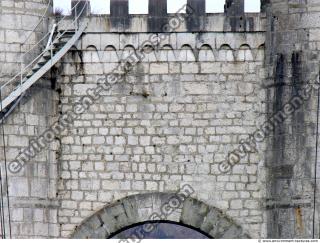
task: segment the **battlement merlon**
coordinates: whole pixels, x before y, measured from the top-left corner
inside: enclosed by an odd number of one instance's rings
[[[128,0],[111,0],[110,10],[111,14],[101,15],[90,13],[89,6],[85,17],[88,21],[89,25],[85,32],[96,33],[102,33],[106,32],[115,33],[143,33],[174,32],[261,32],[265,32],[266,21],[266,17],[265,13],[244,13],[244,0],[226,0],[225,9],[225,13],[205,13],[205,0],[187,0],[187,13],[171,14],[167,12],[167,0],[149,0],[149,14],[129,14],[128,5]],[[177,26],[175,22],[173,19],[180,19]],[[79,0],[73,0],[73,5]],[[70,22],[71,17],[65,19]],[[171,29],[167,30],[168,23]]]

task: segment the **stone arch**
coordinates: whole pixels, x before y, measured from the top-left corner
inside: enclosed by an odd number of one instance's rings
[[[134,46],[132,45],[126,45],[123,50],[122,54],[121,59],[124,60],[130,56],[131,55],[136,53],[136,50]]]
[[[98,51],[96,46],[94,45],[88,45],[83,53],[83,61],[86,63],[99,63],[100,61],[100,59]]]
[[[142,60],[142,62],[156,62],[158,61],[155,49],[152,45],[148,44],[144,45],[140,51],[141,51],[142,54],[143,52],[144,58]]]
[[[183,224],[191,227],[205,233],[212,238],[233,238],[237,239],[242,238],[251,238],[244,233],[241,227],[235,224],[233,220],[228,217],[221,211],[193,198],[180,196],[182,194],[170,193],[148,193],[129,196],[106,206],[82,222],[82,224],[76,228],[71,238],[82,239],[86,238],[101,239],[106,239],[118,231],[129,226],[143,222],[156,221],[163,218],[164,214],[166,220]]]
[[[158,53],[159,57],[159,61],[169,62],[176,61],[176,55],[175,55],[173,47],[169,44],[165,44],[159,51]]]
[[[261,44],[256,51],[255,60],[258,61],[264,61],[265,53],[265,44]]]
[[[73,45],[64,57],[64,62],[69,63],[83,63],[83,57],[82,50],[77,48],[75,45]]]
[[[194,52],[194,51],[190,45],[186,44],[184,45],[183,45],[179,51],[179,57],[178,61],[189,62],[195,62],[196,60],[196,56]]]
[[[253,55],[250,45],[246,44],[242,44],[244,45],[241,45],[239,49],[237,51],[236,57],[236,61],[253,61]]]
[[[198,59],[200,61],[215,61],[215,58],[212,47],[210,45],[206,44],[205,44],[201,46],[199,50]]]
[[[107,45],[104,50],[103,53],[102,58],[102,62],[115,63],[119,61],[119,57],[115,46],[113,45]]]
[[[233,49],[229,46],[231,45],[226,44],[222,44],[219,49],[218,56],[218,60],[221,61],[230,61],[230,62],[234,61],[234,56]]]

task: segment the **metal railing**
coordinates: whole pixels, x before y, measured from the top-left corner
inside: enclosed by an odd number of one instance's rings
[[[61,38],[65,35],[69,28],[74,28],[76,32],[79,28],[79,21],[78,21],[84,12],[88,5],[88,3],[86,0],[82,9],[77,14],[77,8],[81,2],[81,0],[72,7],[71,13],[74,9],[76,13],[72,22],[67,24],[65,30],[61,32],[53,39],[53,36],[56,28],[59,28],[59,25],[69,16],[64,16],[56,23],[54,25],[51,31],[46,34],[36,43],[27,51],[21,55],[21,65],[20,72],[8,81],[3,84],[0,88],[0,93],[2,98],[1,103],[4,98],[4,89],[11,84],[15,84],[20,78],[20,87],[25,79],[28,73],[32,71],[32,67],[34,67],[42,56],[49,50],[51,50],[51,59],[52,56],[54,44],[57,44]],[[33,59],[24,67],[24,61],[27,55],[33,54],[42,42],[47,39],[48,39],[46,48],[38,55]],[[48,6],[45,12],[40,21],[32,31],[21,45],[21,46],[25,46],[32,35],[44,20],[50,6]],[[9,89],[9,94],[11,93]],[[11,90],[14,91],[15,89]]]

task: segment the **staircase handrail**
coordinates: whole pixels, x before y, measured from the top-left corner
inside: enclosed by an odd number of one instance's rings
[[[29,67],[33,65],[48,49],[44,49],[38,56],[31,61],[30,61],[28,65],[22,68],[21,68],[20,72],[0,87],[0,91],[2,94],[2,89],[14,81],[19,77],[21,78],[21,84],[23,80],[23,75]],[[84,6],[81,10],[79,14],[80,15],[75,15],[75,17],[73,21],[67,25],[67,27],[72,26],[79,19],[86,8],[88,4],[88,2],[86,1]],[[41,42],[49,35],[50,35],[50,32],[49,32],[39,41],[27,52],[22,55],[22,58],[26,56],[29,53]],[[51,44],[49,48],[52,48],[55,42],[63,37],[63,36],[67,31],[66,29],[65,31],[54,39],[54,41],[51,41]],[[65,16],[56,24],[58,28],[58,26],[62,21],[66,19],[67,16]],[[81,1],[78,1],[73,7],[71,10],[71,11],[75,9]],[[76,24],[76,30],[80,28],[77,25]]]
[[[32,35],[44,20],[49,10],[51,5],[52,5],[53,0],[49,0],[47,7],[44,13],[41,17],[40,21],[38,23],[30,32],[22,44],[21,44],[22,46],[26,44],[26,43],[30,38]]]

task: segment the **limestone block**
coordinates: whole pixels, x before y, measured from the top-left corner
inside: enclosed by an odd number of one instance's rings
[[[84,66],[84,73],[89,75],[92,74],[100,75],[104,74],[104,71],[103,64],[99,63],[91,64],[93,63],[85,63]]]
[[[208,207],[205,205],[195,201],[196,200],[190,199],[186,199],[183,206],[181,218],[181,222],[188,222],[188,224],[194,227],[201,227],[202,224],[204,219],[208,212]]]
[[[29,185],[28,180],[27,178],[19,177],[12,177],[11,179],[10,177],[9,190],[9,195],[14,195],[17,197],[26,197],[30,196],[29,191]]]
[[[9,135],[9,145],[15,147],[27,147],[29,145],[29,141],[28,137],[12,135]]]
[[[184,83],[184,89],[186,93],[186,94],[191,95],[200,95],[207,94],[209,93],[208,84],[202,83],[195,83],[188,82]]]
[[[48,224],[41,222],[43,223],[35,223],[34,226],[34,234],[37,236],[44,236],[44,237],[48,236]]]
[[[81,40],[82,48],[82,50],[86,50],[89,46],[93,46],[97,49],[100,49],[101,45],[100,41],[101,41],[99,34],[87,34],[83,36]]]
[[[21,208],[13,208],[11,212],[13,222],[14,221],[23,221],[23,209]]]
[[[21,18],[23,18],[19,15],[7,14],[2,14],[0,17],[0,28],[5,29],[21,29],[22,25]],[[26,16],[25,15],[24,20],[27,19],[28,22],[29,20],[28,18],[31,16]]]
[[[241,209],[242,207],[242,200],[231,200],[230,204],[230,208],[233,209]]]
[[[165,74],[169,73],[169,70],[168,63],[153,63],[151,64],[150,65],[150,74]]]
[[[244,207],[250,209],[258,209],[259,207],[259,202],[255,200],[246,200],[244,203]]]
[[[196,63],[183,63],[181,64],[182,72],[183,73],[198,73],[199,71],[199,65]]]
[[[224,70],[222,69],[221,68],[221,64],[217,62],[215,63],[211,63],[203,62],[200,64],[201,72],[202,73],[221,73],[221,70]]]
[[[196,46],[196,35],[195,35],[192,33],[178,33],[177,36],[177,47],[179,50],[182,46],[187,45],[188,45],[192,48],[195,48]]]
[[[105,47],[111,46],[115,48],[115,50],[119,50],[120,48],[120,36],[119,34],[107,33],[103,33],[99,34],[99,35],[101,39],[100,42],[100,50],[104,50],[107,48]],[[96,43],[95,41],[94,43]]]
[[[87,95],[87,90],[89,89],[93,89],[97,86],[94,84],[75,84],[73,87],[73,91],[75,95],[84,96],[82,95]]]

